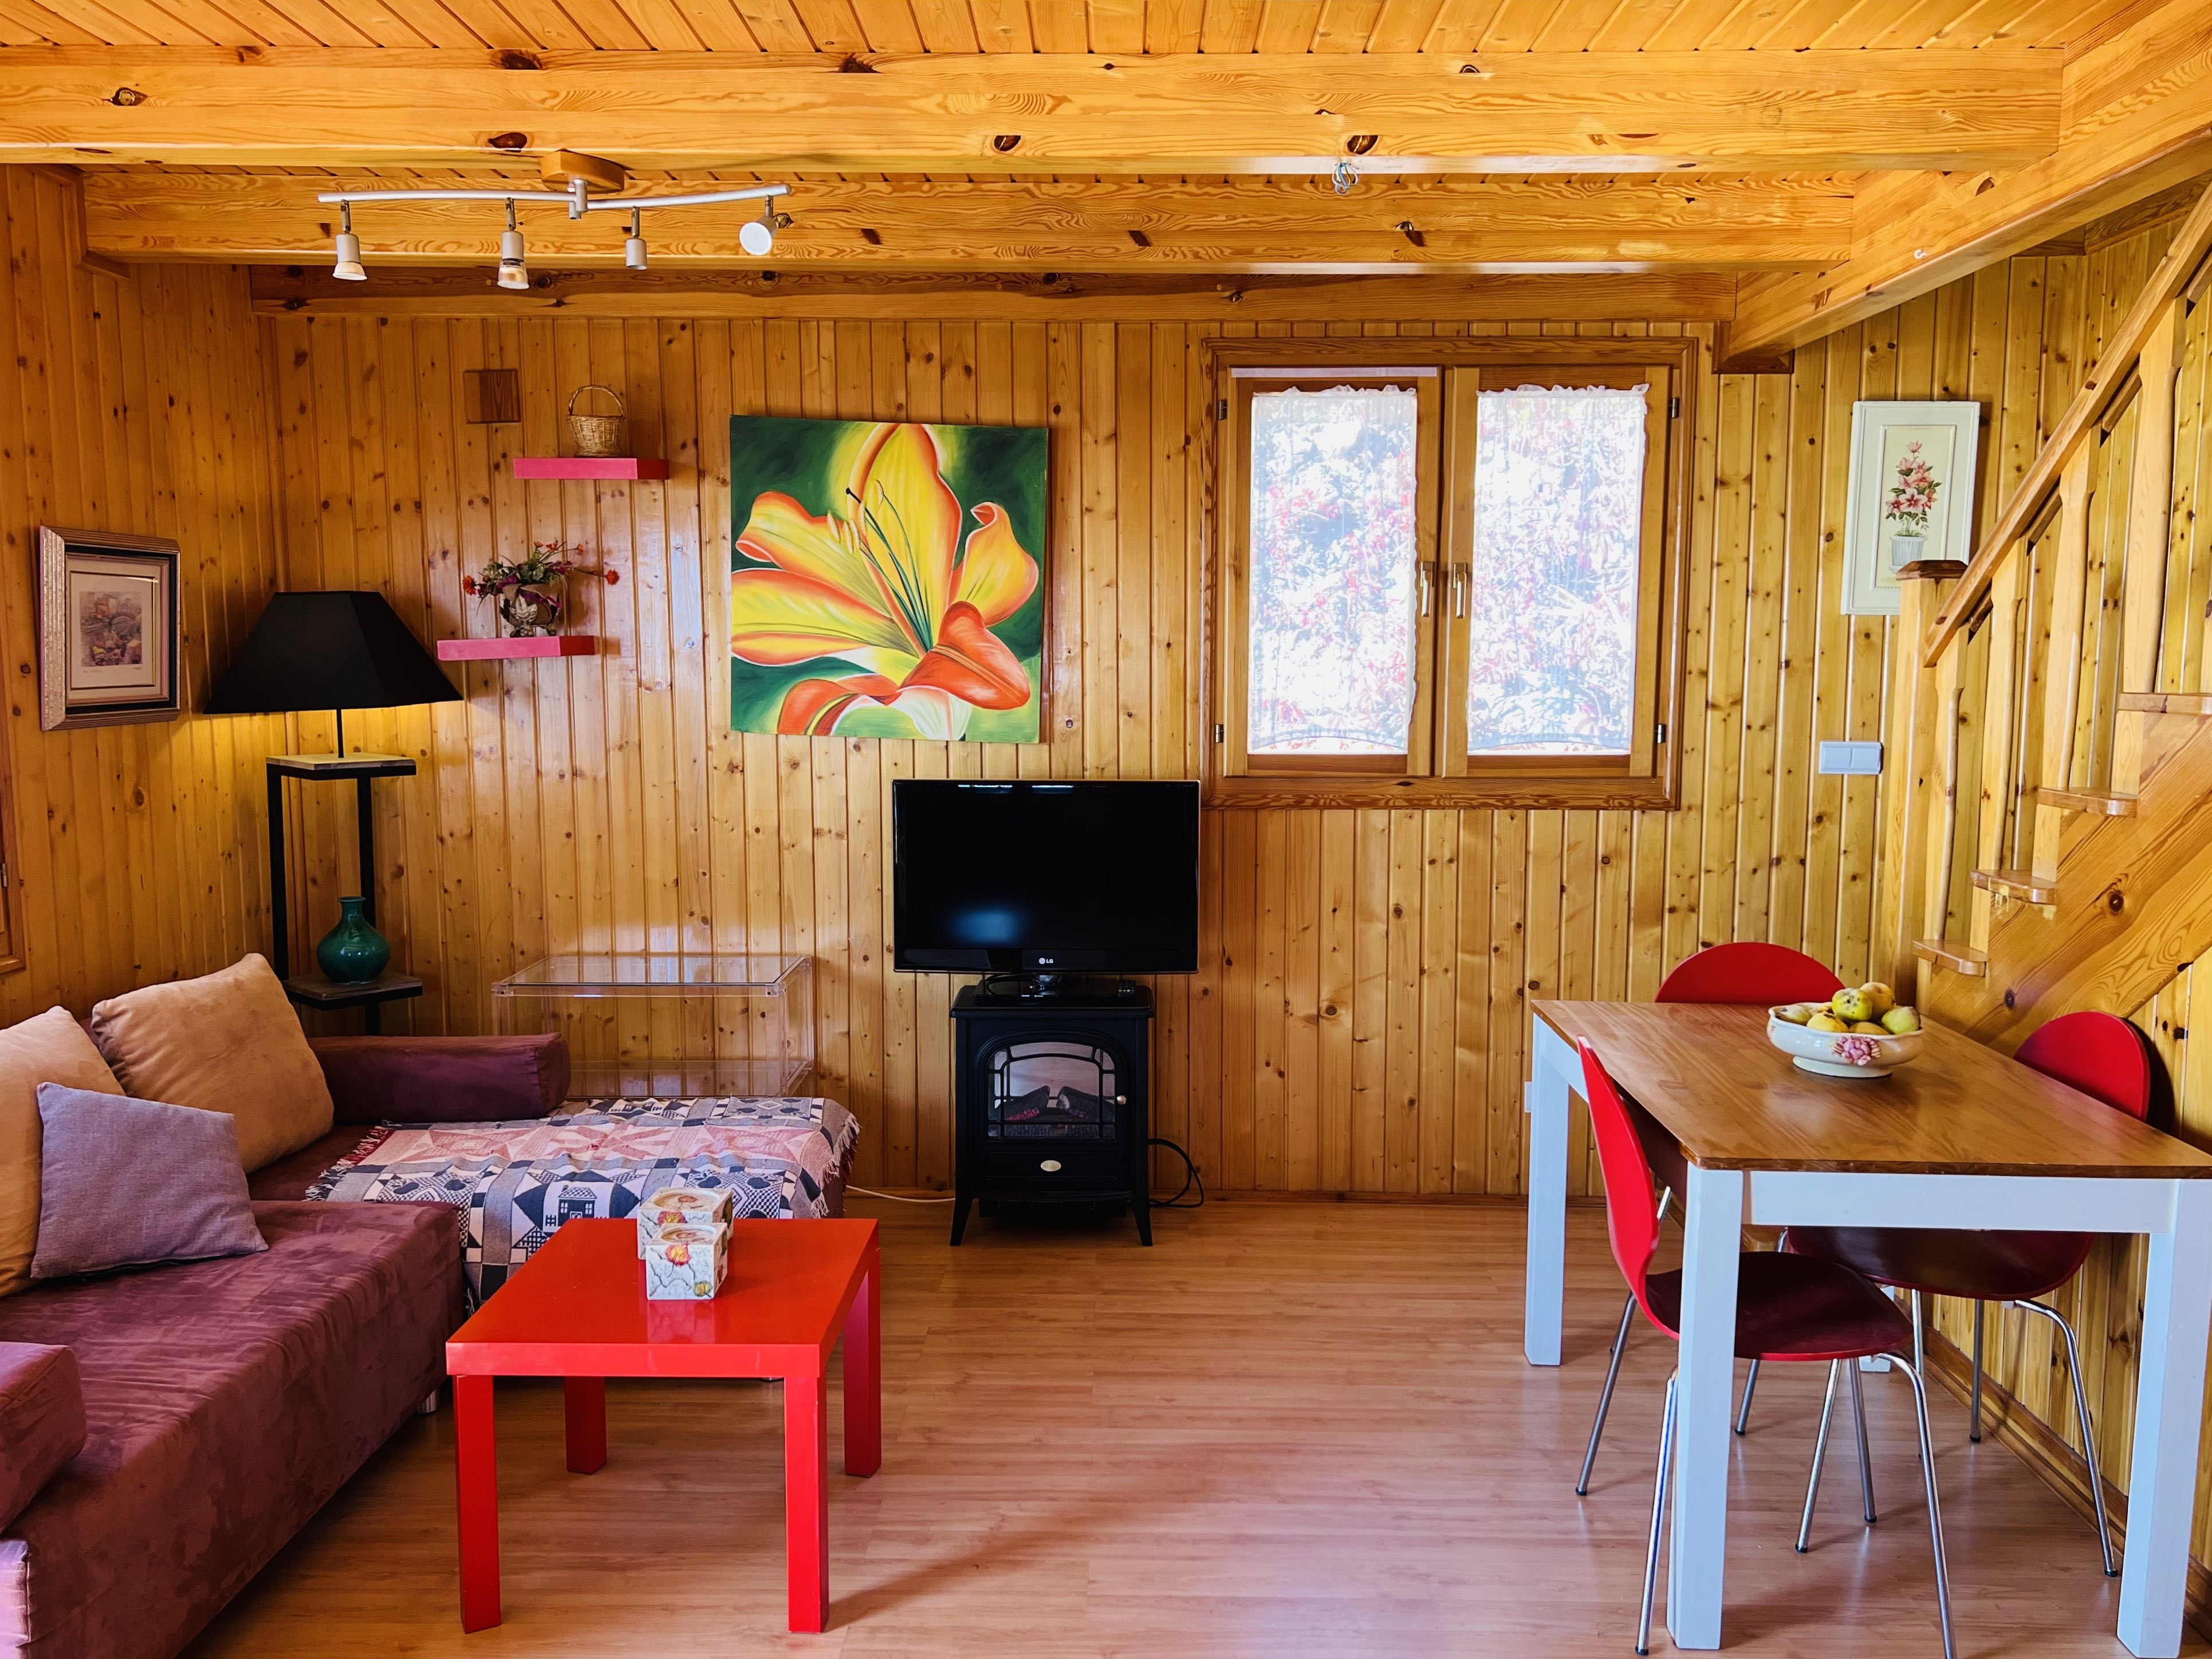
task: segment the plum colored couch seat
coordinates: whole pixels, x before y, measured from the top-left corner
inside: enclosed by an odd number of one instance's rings
[[[0,1538],[0,1644],[31,1659],[156,1659],[179,1650],[335,1492],[443,1379],[442,1343],[463,1316],[453,1213],[441,1206],[256,1203],[268,1252],[42,1287],[0,1302],[0,1340],[65,1344],[77,1354],[89,1429],[86,1447]]]
[[[508,1116],[544,1115],[566,1091],[568,1055],[558,1037],[348,1040],[318,1045],[341,1121],[322,1141],[251,1176],[256,1222],[270,1248],[260,1254],[51,1282],[0,1301],[0,1344],[46,1344],[74,1351],[87,1425],[82,1446],[0,1532],[0,1654],[13,1659],[171,1659],[363,1463],[444,1379],[443,1342],[465,1316],[457,1215],[447,1206],[288,1202],[380,1117],[472,1119],[491,1101]]]

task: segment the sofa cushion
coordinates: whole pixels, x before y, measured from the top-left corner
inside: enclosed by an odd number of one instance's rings
[[[67,1346],[0,1342],[0,1530],[21,1512],[51,1479],[80,1453],[86,1442],[86,1419],[78,1369],[73,1352]]]
[[[326,1135],[296,1152],[290,1153],[251,1173],[247,1177],[250,1197],[256,1201],[304,1200],[309,1188],[331,1165],[359,1151],[365,1141],[381,1135],[381,1131],[366,1128],[362,1124],[340,1122]]]
[[[443,1342],[463,1317],[454,1212],[443,1205],[257,1204],[266,1253],[36,1286],[0,1304],[0,1340],[67,1342],[77,1352],[89,1429],[85,1449],[0,1536],[0,1650],[13,1659],[170,1659],[415,1410],[443,1376]]]
[[[151,1264],[257,1253],[267,1248],[254,1224],[232,1118],[226,1115],[46,1084],[38,1090],[43,1133],[40,1219],[32,1278],[45,1279]]]
[[[385,1036],[317,1038],[310,1042],[332,1094],[337,1121],[355,1123],[505,1121],[548,1116],[559,1107],[568,1091],[571,1067],[566,1040],[557,1033],[500,1036]]]
[[[119,1095],[121,1088],[88,1037],[65,1009],[58,1006],[0,1032],[0,1297],[9,1296],[28,1285],[39,1224],[41,1131],[36,1091],[41,1082],[54,1082],[81,1089]]]
[[[263,957],[252,953],[230,968],[192,980],[148,987],[100,1002],[94,1007],[94,1039],[128,1092],[142,1098],[228,1114],[234,1118],[242,1165],[249,1171],[314,1141],[329,1130],[334,1119],[331,1091],[283,989]]]

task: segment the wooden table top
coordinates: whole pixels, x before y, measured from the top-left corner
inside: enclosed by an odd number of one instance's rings
[[[1885,1079],[1837,1079],[1801,1071],[1767,1040],[1763,1006],[1539,1000],[1534,1012],[1568,1042],[1588,1039],[1616,1082],[1675,1136],[1690,1162],[1713,1170],[2212,1178],[2212,1158],[1964,1036],[1932,1025],[1919,1058]]]

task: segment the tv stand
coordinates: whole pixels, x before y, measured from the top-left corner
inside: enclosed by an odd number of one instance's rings
[[[1149,1246],[1149,1029],[1154,1010],[1148,988],[1131,981],[1053,975],[1048,988],[1030,976],[1003,975],[958,992],[951,1013],[955,1027],[956,1201],[951,1243],[958,1246],[976,1200],[1059,1203],[1127,1202],[1143,1243]]]

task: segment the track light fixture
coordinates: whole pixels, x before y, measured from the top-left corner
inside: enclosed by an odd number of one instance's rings
[[[566,190],[473,190],[444,189],[358,191],[320,195],[317,200],[340,207],[340,228],[336,242],[333,276],[348,281],[366,280],[359,239],[353,234],[350,214],[355,203],[421,200],[501,202],[506,207],[506,226],[501,238],[497,285],[519,291],[530,286],[525,239],[518,222],[516,205],[559,202],[574,220],[589,212],[612,210],[627,211],[630,216],[623,262],[629,270],[647,270],[647,254],[641,228],[642,210],[652,208],[704,206],[751,201],[763,203],[761,217],[744,222],[738,231],[739,246],[749,256],[765,257],[773,248],[775,235],[792,224],[791,216],[775,210],[774,199],[788,193],[789,186],[779,184],[696,193],[593,198],[588,180],[574,177]]]
[[[518,226],[514,203],[510,199],[507,204],[507,227],[501,240],[501,254],[496,280],[498,287],[511,289],[526,289],[529,285],[524,237]]]
[[[359,239],[352,231],[349,203],[340,202],[340,230],[335,240],[335,258],[332,276],[339,280],[364,281],[367,274],[362,264]]]
[[[772,199],[764,201],[760,219],[747,222],[740,226],[738,240],[743,252],[754,257],[766,257],[772,250],[775,233],[791,224],[790,216],[775,211]]]

